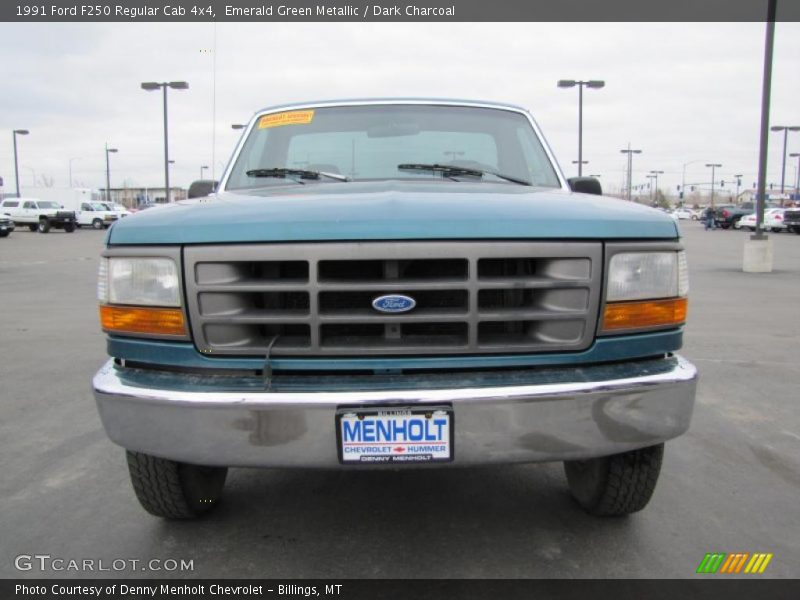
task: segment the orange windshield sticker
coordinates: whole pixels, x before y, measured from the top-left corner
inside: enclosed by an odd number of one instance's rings
[[[282,126],[288,125],[307,124],[312,122],[314,115],[314,110],[306,110],[302,111],[295,111],[269,114],[261,117],[258,124],[259,129]]]

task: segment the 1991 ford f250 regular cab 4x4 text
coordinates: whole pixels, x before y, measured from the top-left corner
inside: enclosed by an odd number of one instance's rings
[[[577,502],[594,515],[623,515],[642,509],[651,497],[660,469],[664,442],[687,431],[695,399],[696,369],[674,352],[681,346],[688,291],[686,262],[675,220],[659,211],[602,196],[596,179],[565,179],[531,116],[521,108],[487,103],[433,100],[374,100],[330,102],[274,107],[254,115],[214,193],[122,219],[110,228],[99,271],[100,318],[111,358],[92,381],[100,416],[110,438],[126,450],[134,491],[147,511],[168,518],[191,518],[213,507],[220,497],[228,467],[401,468],[417,465],[447,467],[564,460],[568,485]]]

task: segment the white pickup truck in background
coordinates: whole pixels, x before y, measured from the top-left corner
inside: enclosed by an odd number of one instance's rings
[[[27,225],[32,232],[37,230],[41,233],[48,233],[52,228],[61,229],[71,234],[76,228],[76,216],[74,211],[63,210],[61,205],[53,201],[34,198],[24,198],[6,198],[0,205],[0,213],[8,216],[14,221],[15,225]]]

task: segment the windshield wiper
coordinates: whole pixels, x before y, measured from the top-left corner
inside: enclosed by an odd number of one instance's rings
[[[299,178],[294,180],[299,183],[303,183],[302,179],[318,180],[322,176],[330,178],[339,181],[349,181],[347,177],[339,174],[332,173],[321,171],[287,168],[279,167],[281,168],[263,168],[250,170],[245,173],[250,177],[280,177],[295,176]]]
[[[487,175],[491,175],[507,181],[527,186],[533,185],[528,181],[518,178],[493,171],[461,166],[451,165],[416,163],[404,163],[397,166],[398,170],[410,170],[440,172],[445,176],[449,177],[461,175],[480,177]]]

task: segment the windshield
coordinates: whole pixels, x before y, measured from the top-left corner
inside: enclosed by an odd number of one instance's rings
[[[538,186],[561,187],[556,173],[530,123],[523,114],[507,110],[489,108],[423,105],[360,105],[293,110],[261,116],[251,131],[225,185],[230,190],[290,184],[293,180],[282,177],[263,177],[264,170],[291,169],[342,175],[352,181],[397,180],[490,181],[494,183],[513,183],[491,175],[498,174]],[[485,177],[436,169],[398,168],[410,164],[460,167],[484,172]],[[327,184],[338,184],[336,179],[328,177],[313,180]]]

